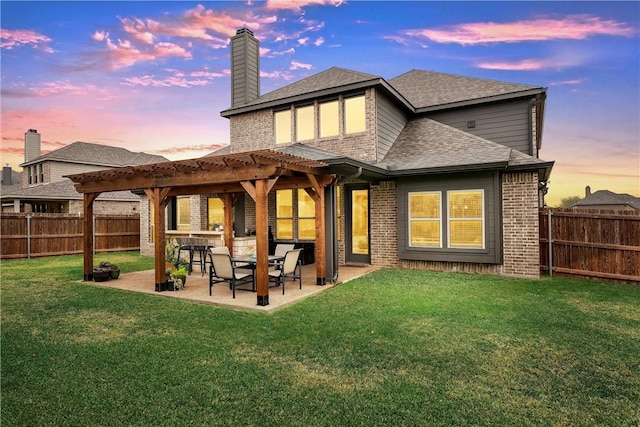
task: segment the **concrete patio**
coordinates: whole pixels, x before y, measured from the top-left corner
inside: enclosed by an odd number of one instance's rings
[[[112,288],[135,292],[140,292],[162,297],[175,298],[229,308],[270,313],[336,286],[367,274],[379,268],[368,265],[360,266],[340,265],[336,283],[328,281],[325,286],[317,286],[316,281],[316,273],[315,264],[311,264],[302,267],[302,289],[299,289],[299,281],[287,281],[284,296],[280,287],[270,287],[269,292],[269,306],[258,306],[256,292],[236,289],[236,299],[232,298],[232,293],[227,283],[213,285],[212,295],[209,296],[208,274],[202,275],[197,269],[187,278],[186,285],[182,290],[172,291],[156,292],[154,282],[154,270],[126,273],[121,274],[118,279],[101,282],[84,282],[95,286]]]

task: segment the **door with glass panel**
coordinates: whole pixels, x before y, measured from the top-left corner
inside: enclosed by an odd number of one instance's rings
[[[370,263],[369,210],[369,188],[368,184],[345,185],[345,262]]]

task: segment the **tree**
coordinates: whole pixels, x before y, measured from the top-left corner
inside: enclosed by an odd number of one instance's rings
[[[583,199],[579,196],[569,196],[571,197],[562,198],[560,202],[560,206],[558,207],[565,208],[569,208],[576,203]]]

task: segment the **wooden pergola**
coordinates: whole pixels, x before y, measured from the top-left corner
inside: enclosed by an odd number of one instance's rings
[[[271,190],[303,188],[315,202],[315,257],[317,276],[317,284],[322,285],[326,283],[325,224],[325,187],[336,183],[336,175],[332,174],[325,163],[267,149],[184,160],[116,168],[66,176],[75,183],[76,190],[84,195],[83,249],[84,255],[84,281],[93,281],[93,202],[103,192],[130,190],[143,190],[153,205],[155,213],[154,220],[155,284],[157,290],[165,281],[165,240],[166,206],[174,196],[205,194],[218,194],[224,205],[224,243],[233,254],[233,206],[245,192],[256,202],[256,250],[257,260],[256,271],[257,305],[269,305],[268,260],[268,195]]]

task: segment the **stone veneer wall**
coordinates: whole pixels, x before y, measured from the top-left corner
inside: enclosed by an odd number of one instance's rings
[[[503,232],[503,249],[504,259],[502,265],[453,262],[446,262],[407,260],[398,260],[397,235],[397,202],[395,181],[384,181],[371,186],[370,228],[371,238],[371,264],[383,267],[458,272],[505,275],[535,278],[539,278],[539,232],[537,190],[537,175],[534,171],[525,173],[504,174],[502,178]],[[343,251],[340,262],[344,261]]]

